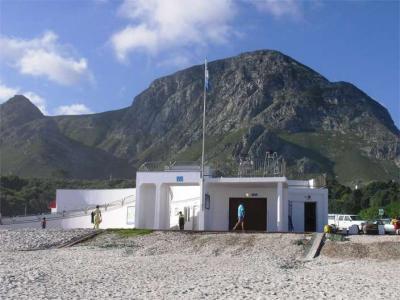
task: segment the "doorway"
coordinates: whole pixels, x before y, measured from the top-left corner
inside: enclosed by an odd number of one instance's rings
[[[233,228],[237,221],[237,209],[240,203],[244,204],[245,212],[245,217],[244,222],[245,230],[263,231],[267,230],[267,198],[229,198],[229,231]]]
[[[307,232],[315,232],[316,230],[316,202],[305,202],[304,205],[304,231]]]

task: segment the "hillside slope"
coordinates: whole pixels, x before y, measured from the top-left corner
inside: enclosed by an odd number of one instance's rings
[[[1,106],[1,142],[0,146],[1,170],[2,175],[13,174],[30,177],[54,177],[94,179],[99,178],[107,178],[111,176],[133,177],[134,173],[124,160],[117,158],[103,150],[87,146],[64,135],[59,129],[57,124],[52,117],[43,116],[37,108],[24,96],[16,96]]]
[[[399,132],[386,109],[352,84],[344,82],[330,82],[318,73],[287,56],[276,51],[262,50],[208,63],[212,87],[207,97],[207,117],[206,126],[207,138],[206,151],[208,161],[231,162],[244,155],[263,160],[266,151],[277,151],[287,159],[290,177],[307,177],[324,172],[336,177],[343,183],[361,180],[366,181],[378,179],[399,179],[400,161]],[[130,167],[132,171],[145,161],[172,160],[196,160],[200,159],[202,122],[203,78],[204,66],[199,65],[156,80],[144,91],[135,98],[131,106],[120,110],[90,115],[45,117],[56,125],[58,133],[70,142],[76,142],[83,149],[95,150]],[[21,175],[26,174],[24,167],[13,168],[14,157],[7,168]],[[119,177],[126,176],[126,168],[116,171]],[[67,164],[71,164],[70,158],[66,157]],[[98,172],[93,171],[93,176],[99,176]],[[14,130],[15,126],[11,124],[9,128]],[[97,164],[94,160],[91,170]],[[12,145],[6,151],[12,151]]]

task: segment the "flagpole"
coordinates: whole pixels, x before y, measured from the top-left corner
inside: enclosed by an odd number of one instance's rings
[[[203,210],[205,205],[204,184],[204,169],[205,149],[205,124],[206,104],[206,99],[207,87],[206,89],[207,81],[207,59],[205,59],[204,76],[204,86],[203,107],[203,117],[202,138],[202,155],[201,168],[202,186],[201,190],[202,194],[202,207],[201,209]]]

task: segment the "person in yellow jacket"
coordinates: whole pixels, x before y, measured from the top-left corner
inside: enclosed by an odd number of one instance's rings
[[[97,205],[95,210],[94,213],[94,227],[95,229],[99,229],[99,226],[102,221],[102,217],[101,212],[99,206],[100,205]]]
[[[392,219],[391,223],[394,227],[394,231],[396,235],[400,235],[400,217],[398,216],[393,219]]]

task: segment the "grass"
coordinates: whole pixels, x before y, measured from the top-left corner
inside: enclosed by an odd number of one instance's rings
[[[231,133],[224,135],[212,135],[206,136],[206,142],[205,146],[206,158],[208,161],[213,160],[224,161],[226,158],[232,151],[235,144],[240,141],[242,135],[246,132],[247,128],[243,128]],[[198,161],[201,157],[201,152],[202,140],[200,139],[192,144],[192,145],[183,151],[177,154],[177,160],[184,161]]]
[[[365,182],[369,182],[376,179],[387,180],[395,178],[399,179],[398,170],[393,161],[378,160],[367,156],[360,150],[368,145],[366,142],[356,136],[338,134],[334,135],[323,133],[317,133],[296,133],[292,134],[284,133],[278,134],[282,139],[295,144],[309,149],[329,159],[334,163],[333,167],[333,171],[337,177],[338,181],[343,184],[351,184],[359,180]]]
[[[115,233],[117,234],[121,237],[125,237],[126,238],[130,237],[146,235],[152,233],[152,230],[146,229],[124,229],[120,228],[122,229],[107,229],[107,232]]]
[[[340,234],[329,234],[328,236],[327,234],[327,239],[333,241],[338,241],[340,242],[347,241],[347,240],[344,235]]]

